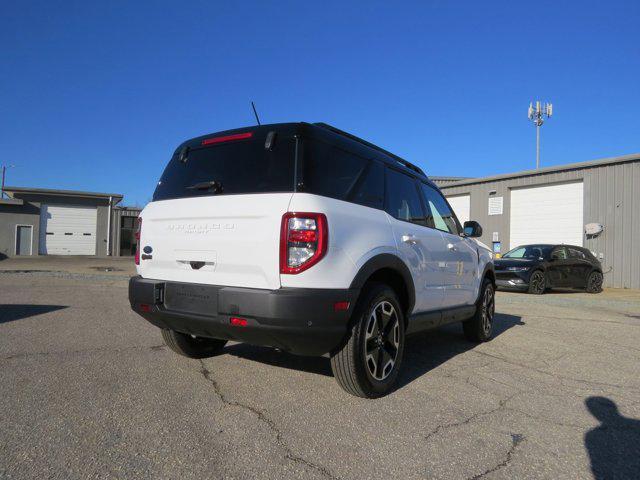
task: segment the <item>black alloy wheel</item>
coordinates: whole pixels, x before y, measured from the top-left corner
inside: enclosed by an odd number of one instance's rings
[[[544,273],[540,270],[536,270],[536,271],[532,273],[529,282],[528,292],[532,294],[540,295],[544,293],[546,289],[546,278]]]
[[[589,293],[599,293],[602,291],[603,277],[602,273],[597,271],[592,271],[587,280],[587,284],[586,291]]]
[[[370,374],[375,380],[382,381],[386,379],[393,370],[397,358],[400,340],[400,328],[396,311],[394,307],[389,301],[383,300],[376,305],[372,310],[370,314],[365,333],[364,352],[366,365]]]
[[[485,278],[482,285],[476,305],[475,313],[472,317],[462,322],[464,334],[468,340],[476,343],[485,342],[492,339],[495,313],[495,290],[494,285],[490,279]]]
[[[377,398],[387,394],[394,389],[401,366],[405,341],[405,317],[396,292],[388,285],[376,282],[365,284],[352,315],[350,331],[343,344],[335,351],[331,353],[331,367],[339,386],[352,395],[365,398]]]
[[[484,334],[484,336],[488,338],[491,336],[493,325],[493,321],[495,313],[495,294],[492,286],[490,285],[485,289],[481,306],[481,323]]]

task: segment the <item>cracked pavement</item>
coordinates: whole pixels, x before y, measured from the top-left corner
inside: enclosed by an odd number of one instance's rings
[[[328,358],[297,357],[266,348],[229,343],[222,355],[200,361],[179,357],[162,345],[159,332],[128,309],[126,282],[119,278],[0,273],[0,478],[218,478],[231,479],[264,478],[356,479],[374,477],[416,479],[593,478],[591,461],[600,478],[640,478],[640,292],[611,290],[597,296],[583,293],[552,293],[541,297],[499,292],[497,300],[496,338],[480,346],[465,342],[458,324],[409,338],[398,390],[383,399],[369,401],[347,396],[332,379]]]

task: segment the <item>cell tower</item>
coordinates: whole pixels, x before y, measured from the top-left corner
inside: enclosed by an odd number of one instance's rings
[[[544,102],[544,107],[540,101],[536,101],[534,106],[533,102],[530,103],[528,111],[528,118],[533,122],[536,127],[536,169],[540,169],[540,128],[544,122],[544,117],[551,118],[553,111],[553,104]]]

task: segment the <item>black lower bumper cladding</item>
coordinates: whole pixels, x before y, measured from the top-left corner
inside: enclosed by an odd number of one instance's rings
[[[252,344],[276,347],[293,353],[307,355],[322,355],[338,347],[346,336],[349,319],[360,291],[347,289],[320,289],[286,288],[270,290],[160,281],[135,276],[129,280],[129,298],[132,309],[155,326],[197,336],[233,340]],[[231,318],[241,318],[241,322],[232,322]]]

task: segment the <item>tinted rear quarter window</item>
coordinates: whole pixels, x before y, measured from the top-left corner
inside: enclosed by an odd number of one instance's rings
[[[359,156],[319,140],[307,139],[304,145],[305,156],[303,178],[303,191],[309,193],[325,196],[355,203],[379,209],[383,208],[384,194],[384,168],[380,163]]]
[[[264,148],[265,139],[263,134],[248,140],[242,140],[191,149],[185,162],[180,162],[178,153],[171,159],[162,176],[153,196],[153,201],[179,198],[214,195],[285,192],[293,192],[295,151],[295,140],[290,137],[278,137],[272,151]],[[216,181],[222,186],[222,191],[217,193],[211,190],[190,188],[199,183]]]

